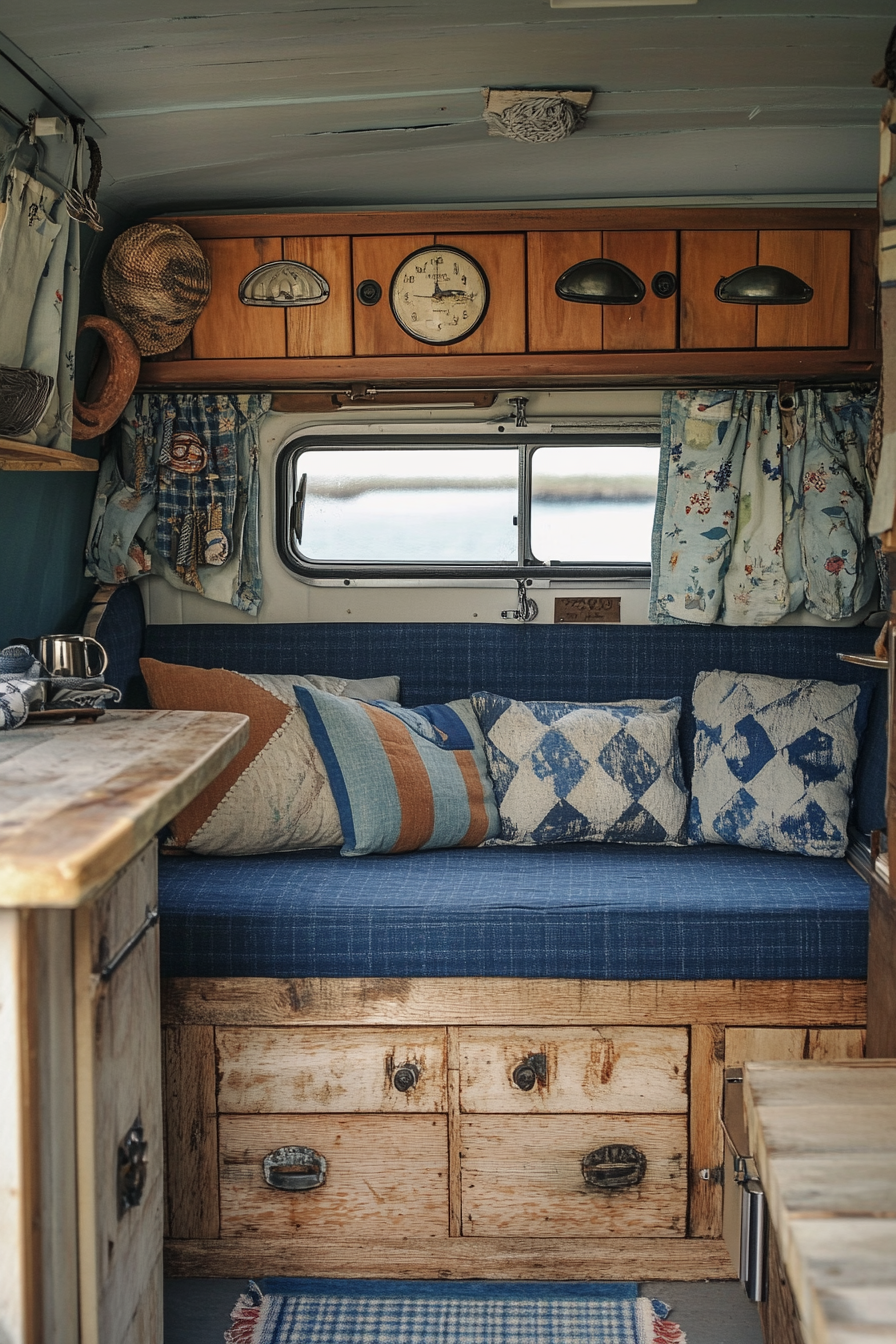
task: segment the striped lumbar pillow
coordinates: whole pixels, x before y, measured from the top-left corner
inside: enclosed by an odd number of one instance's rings
[[[328,774],[344,837],[343,856],[405,852],[419,849],[476,846],[498,833],[499,823],[480,730],[468,699],[411,710],[383,703],[363,704],[297,685],[296,695]]]

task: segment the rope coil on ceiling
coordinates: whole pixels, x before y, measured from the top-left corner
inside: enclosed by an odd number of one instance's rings
[[[552,143],[568,137],[580,129],[585,124],[586,110],[581,105],[561,96],[557,95],[528,98],[512,104],[500,112],[485,111],[483,115],[491,131],[515,140],[530,143]]]

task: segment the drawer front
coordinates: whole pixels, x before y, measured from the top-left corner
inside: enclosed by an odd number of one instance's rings
[[[687,1176],[687,1117],[676,1115],[632,1117],[615,1116],[479,1117],[462,1119],[462,1215],[464,1236],[533,1237],[684,1237],[686,1228]],[[582,1167],[583,1157],[607,1145],[632,1145],[647,1159],[642,1181],[636,1187],[609,1192],[585,1182]]]
[[[218,1082],[218,1108],[221,1113],[268,1114],[277,1113],[442,1112],[446,1110],[446,1037],[445,1028],[399,1028],[219,1028],[216,1032]]]
[[[333,1236],[444,1237],[448,1232],[447,1119],[443,1116],[367,1116],[287,1115],[243,1116],[221,1115],[219,1122],[221,1221],[222,1237],[258,1234],[287,1237],[296,1233]],[[274,1188],[265,1182],[263,1171],[264,1158],[281,1147],[310,1148],[327,1159],[326,1183],[310,1190],[292,1191]]]
[[[461,1110],[467,1113],[622,1112],[647,1113],[684,1113],[687,1109],[688,1031],[683,1028],[614,1027],[608,1028],[470,1028],[460,1032]]]

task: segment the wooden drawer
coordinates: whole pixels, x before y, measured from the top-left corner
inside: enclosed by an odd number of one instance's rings
[[[323,276],[329,286],[329,295],[323,304],[286,308],[286,323],[287,357],[308,357],[350,356],[353,352],[351,241],[347,236],[329,237],[291,237],[283,239],[283,257],[309,266]]]
[[[469,1113],[597,1112],[682,1113],[687,1110],[688,1032],[683,1028],[614,1027],[610,1028],[483,1028],[463,1029],[459,1035],[461,1111]],[[536,1071],[543,1074],[530,1090],[524,1090],[514,1082],[514,1072],[531,1056],[544,1056],[544,1063],[536,1062]]]
[[[462,1221],[463,1235],[511,1237],[684,1237],[686,1228],[687,1180],[687,1120],[685,1115],[641,1116],[607,1115],[596,1117],[568,1116],[514,1116],[462,1118],[461,1123]],[[607,1192],[592,1187],[583,1179],[582,1160],[589,1152],[611,1144],[633,1145],[647,1158],[643,1181],[634,1188]]]
[[[682,230],[680,236],[680,345],[682,349],[739,349],[754,348],[756,344],[756,308],[752,305],[724,304],[716,299],[714,291],[719,279],[758,263],[758,234],[756,230]]]
[[[676,232],[671,229],[623,232],[605,232],[603,238],[603,255],[626,266],[642,280],[646,287],[645,298],[637,305],[611,305],[604,308],[603,325],[603,350],[652,350],[675,349],[678,341],[678,295],[660,297],[652,291],[652,281],[659,272],[678,273],[678,241]]]
[[[239,285],[246,275],[261,265],[283,259],[281,238],[258,238],[202,239],[199,244],[210,262],[212,287],[209,300],[197,319],[192,335],[192,350],[194,359],[244,359],[283,358],[286,354],[286,318],[284,309],[246,306],[239,300]]]
[[[603,345],[603,305],[576,303],[561,299],[556,292],[556,282],[567,269],[580,262],[603,257],[602,233],[593,231],[565,231],[561,232],[532,232],[527,235],[529,347],[533,351],[600,351]]]
[[[757,347],[844,347],[849,343],[849,293],[850,233],[844,230],[760,231],[759,238],[759,264],[781,267],[796,274],[813,288],[813,297],[807,304],[761,307],[757,310]]]
[[[448,1229],[447,1117],[291,1115],[219,1116],[221,1228],[222,1238],[249,1235],[292,1236],[297,1232],[315,1235],[358,1237],[445,1237]],[[326,1183],[316,1189],[294,1192],[274,1188],[264,1183],[263,1160],[268,1153],[286,1146],[308,1147],[327,1158]]]
[[[441,1112],[446,1111],[446,1034],[444,1028],[324,1028],[310,1029],[274,1028],[217,1028],[216,1033],[218,1084],[218,1108],[221,1113],[268,1114],[276,1113]],[[400,1090],[417,1071],[417,1082],[405,1090]]]

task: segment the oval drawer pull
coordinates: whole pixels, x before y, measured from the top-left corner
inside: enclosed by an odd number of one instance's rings
[[[327,1159],[314,1150],[306,1147],[286,1146],[269,1153],[263,1160],[263,1171],[265,1182],[275,1188],[290,1191],[301,1191],[313,1189],[326,1184]]]
[[[535,1053],[527,1056],[513,1071],[511,1076],[513,1084],[522,1091],[531,1091],[538,1081],[545,1085],[547,1079],[547,1068],[546,1055],[542,1053]]]
[[[420,1075],[420,1070],[417,1064],[408,1062],[396,1069],[392,1076],[392,1084],[400,1093],[406,1093],[410,1091],[417,1085]]]
[[[645,1174],[647,1162],[646,1155],[632,1145],[620,1144],[610,1144],[586,1154],[582,1161],[582,1171],[585,1182],[596,1189],[612,1191],[635,1187],[642,1181]]]

